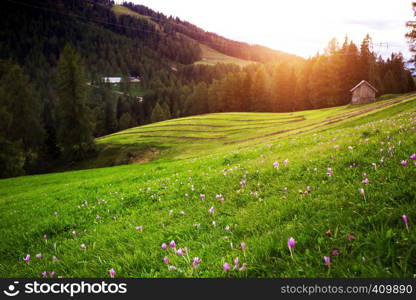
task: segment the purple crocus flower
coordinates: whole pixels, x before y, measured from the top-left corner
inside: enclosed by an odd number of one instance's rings
[[[326,266],[327,265],[329,267],[331,263],[331,260],[329,256],[324,256],[324,261]]]
[[[215,212],[215,208],[213,207],[212,206],[209,210],[210,215],[211,214],[214,214]]]
[[[365,184],[369,184],[369,179],[367,178],[365,179],[360,183]]]
[[[339,255],[340,251],[339,253],[339,250],[334,250],[330,253],[335,256]]]
[[[348,238],[349,241],[351,242],[355,240],[356,240],[355,236],[351,235],[349,235]]]
[[[408,162],[406,160],[402,160],[401,163],[401,164],[403,167],[407,167],[408,166]]]
[[[276,162],[275,161],[273,165],[274,167],[275,168],[279,168],[279,162],[277,161]]]
[[[205,199],[207,197],[203,194],[200,194],[200,199]]]
[[[164,242],[161,246],[162,249],[166,250],[167,248],[167,246]]]
[[[284,165],[287,166],[289,162],[289,159],[285,159],[284,161]]]
[[[137,226],[136,229],[138,231],[143,231],[143,226]]]
[[[296,242],[294,238],[292,237],[291,236],[288,240],[288,247],[291,252],[294,248],[296,243]]]
[[[22,259],[27,263],[29,263],[31,256],[30,254],[27,254],[25,258]]]
[[[116,273],[114,269],[113,268],[108,271],[111,278],[114,278]]]
[[[47,277],[47,272],[45,271],[41,273],[42,277],[45,278]]]
[[[411,160],[416,161],[416,154],[412,154],[410,157]]]
[[[237,270],[238,270],[239,266],[239,258],[237,258],[239,257],[235,258],[234,263],[234,269]]]
[[[182,249],[178,249],[176,253],[180,256],[183,256],[184,254],[183,250]]]
[[[241,247],[243,250],[247,247],[246,246],[245,242],[241,242]]]
[[[241,272],[247,270],[247,265],[248,264],[244,263],[239,270]]]
[[[172,248],[176,248],[176,244],[175,241],[171,241],[169,244],[170,247]]]
[[[332,168],[328,168],[327,170],[327,174],[330,178],[333,174],[333,172]]]
[[[408,219],[406,215],[403,215],[402,217],[403,221],[405,224],[407,231],[409,231],[409,223]]]
[[[55,272],[53,271],[49,273],[50,278],[53,278],[55,276]]]
[[[81,249],[86,249],[88,247],[84,244],[81,244]]]
[[[199,257],[195,257],[192,264],[194,268],[198,267],[201,261]]]
[[[52,260],[53,262],[57,262],[58,260],[59,259],[55,256],[52,256]]]
[[[230,271],[230,267],[228,262],[225,262],[223,266],[223,269],[227,272],[229,272]]]
[[[36,254],[36,258],[41,259],[43,258],[43,256],[40,252],[39,254]]]
[[[164,259],[163,260],[165,264],[169,264],[169,258],[168,257],[164,257]]]

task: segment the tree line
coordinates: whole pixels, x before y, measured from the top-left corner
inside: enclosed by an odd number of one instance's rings
[[[300,110],[313,109],[344,105],[351,102],[351,89],[363,80],[368,81],[379,90],[379,95],[406,93],[415,90],[415,83],[410,71],[406,69],[403,56],[399,53],[394,53],[385,60],[370,50],[371,37],[367,35],[359,47],[347,38],[341,45],[334,39],[330,41],[323,54],[318,54],[301,64],[293,64],[286,62],[275,64],[263,64],[251,65],[239,70],[233,70],[221,78],[213,78],[195,83],[187,89],[188,93],[182,100],[185,108],[184,115],[231,111],[268,112],[290,112]],[[192,77],[196,79],[198,72],[193,72]]]

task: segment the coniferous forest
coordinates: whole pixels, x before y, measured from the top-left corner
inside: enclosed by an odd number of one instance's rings
[[[3,29],[0,36],[0,177],[47,172],[54,169],[56,165],[68,164],[95,155],[94,138],[107,135],[127,128],[173,118],[217,112],[288,112],[344,105],[351,101],[350,90],[362,80],[366,80],[379,90],[379,95],[406,93],[415,89],[413,77],[406,68],[403,56],[397,53],[386,59],[378,56],[372,51],[371,37],[367,35],[359,46],[346,37],[344,41],[331,40],[324,51],[308,59],[259,46],[232,41],[208,32],[180,19],[166,16],[143,6],[127,3],[123,5],[145,17],[141,18],[125,15],[116,15],[112,10],[113,2],[106,0],[48,0],[44,1],[6,0],[0,13],[0,22]],[[254,62],[244,67],[232,64],[207,65],[194,63],[201,60],[201,43],[224,54]],[[144,95],[142,101],[132,95],[130,82],[123,78],[140,77]],[[109,83],[101,78],[112,76],[122,77],[122,93],[114,93]]]

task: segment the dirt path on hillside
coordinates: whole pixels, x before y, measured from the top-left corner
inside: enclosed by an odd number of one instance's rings
[[[307,125],[271,133],[255,137],[233,141],[223,143],[226,145],[245,142],[264,138],[277,135],[284,133],[290,132],[306,128],[313,126],[307,130],[299,131],[295,133],[289,135],[283,136],[286,137],[291,136],[311,131],[331,124],[338,123],[351,118],[358,116],[386,107],[399,103],[416,96],[416,93],[413,94],[397,98],[386,103],[382,103],[378,105],[357,111],[349,113],[339,116],[332,118],[326,121],[321,121],[312,123]]]
[[[249,125],[262,125],[264,126],[238,128],[234,129],[224,130],[211,131],[207,130],[195,130],[187,129],[179,130],[181,129],[175,130],[168,130],[170,129],[162,130],[140,131],[134,131],[122,133],[117,133],[103,136],[96,139],[102,139],[107,137],[111,137],[123,135],[145,134],[147,133],[170,132],[188,132],[199,133],[197,132],[204,133],[224,133],[245,130],[259,129],[268,128],[270,124],[286,124],[305,121],[307,119],[301,118],[302,119],[297,119],[289,121],[283,122],[258,123]],[[178,127],[203,127],[220,128],[224,128],[238,126],[240,125],[222,125],[200,124],[173,124],[171,125],[163,125],[149,126],[145,129],[161,128]],[[222,137],[220,139],[223,139],[227,137]],[[219,138],[209,138],[212,139],[217,139]],[[201,138],[195,137],[197,139]]]
[[[183,126],[202,127],[217,127],[221,128],[226,127],[237,127],[241,126],[241,124],[237,125],[224,125],[204,124],[171,124],[167,123],[166,125],[158,125],[145,127],[148,128],[173,127],[173,126],[178,127]],[[260,123],[256,123],[246,124],[247,125],[260,125],[281,124],[285,124],[297,122],[301,122],[307,120],[303,117],[296,119],[287,121],[269,122],[260,122],[264,120],[255,120],[259,122]],[[174,121],[186,121],[188,120],[183,120],[178,119]],[[192,119],[195,120],[197,119]]]
[[[214,137],[200,137],[182,136],[172,136],[154,135],[139,135],[139,137],[146,138],[176,138],[185,139],[204,140],[219,140],[228,138],[226,136]]]
[[[192,118],[175,120],[176,121],[188,121],[211,120],[218,121],[237,122],[247,122],[274,121],[279,121],[281,122],[286,120],[297,119],[304,119],[304,116],[302,115],[298,115],[300,116],[287,117],[283,117],[268,119],[251,119],[247,120],[239,119],[233,119],[213,118],[205,118],[207,117],[200,118],[196,117]]]

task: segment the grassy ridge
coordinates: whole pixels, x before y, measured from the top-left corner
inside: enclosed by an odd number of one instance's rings
[[[283,137],[315,130],[324,125],[328,128],[335,126],[346,118],[346,120],[358,114],[365,116],[370,113],[396,102],[398,98],[386,100],[363,106],[345,106],[326,109],[285,114],[259,113],[228,113],[197,116],[172,120],[131,129],[98,139],[98,143],[102,150],[99,157],[89,161],[77,167],[84,168],[89,166],[98,167],[128,163],[135,159],[146,159],[149,155],[154,159],[166,160],[196,157],[217,153],[223,153],[259,144],[263,144],[279,140]]]
[[[203,44],[199,44],[202,52],[202,60],[195,63],[197,64],[201,64],[214,65],[219,63],[232,64],[236,64],[242,66],[244,66],[255,63],[257,62],[249,61],[229,56],[221,53]]]
[[[414,223],[416,216],[416,166],[409,156],[416,151],[416,99],[412,98],[401,103],[369,111],[378,104],[287,114],[225,114],[202,116],[141,127],[100,139],[101,144],[124,144],[126,148],[146,144],[161,149],[161,159],[145,164],[0,180],[1,236],[0,276],[25,277],[38,277],[44,270],[65,277],[107,277],[109,269],[114,268],[118,277],[411,277],[416,273],[415,253],[416,237]],[[253,129],[243,129],[238,133],[222,132],[227,138],[219,140],[194,140],[181,137],[188,133],[162,133],[170,138],[146,137],[133,131],[154,131],[156,126],[171,128],[192,124],[201,129],[224,130],[250,127],[250,123],[260,123],[268,126],[252,125]],[[318,128],[314,124],[359,111],[363,114]],[[161,244],[176,241],[177,250],[187,248],[187,254],[180,256],[171,249],[163,250]],[[299,123],[273,124],[278,120],[290,120],[301,115],[306,119]],[[297,240],[292,258],[287,245],[289,236]],[[275,131],[295,128],[305,126],[288,133],[266,136]],[[234,260],[239,257],[239,268],[247,263],[247,270],[233,270]],[[404,213],[410,220],[409,231],[401,219]],[[323,256],[331,256],[331,268],[324,264]],[[202,259],[197,268],[191,267],[195,256]],[[222,269],[226,261],[232,269],[228,274]],[[28,264],[22,260],[29,252],[32,257]],[[256,138],[231,144],[224,143],[243,139]],[[365,198],[359,193],[358,188],[365,188]],[[205,137],[216,137],[220,133],[212,132]],[[370,183],[362,183],[366,172]],[[43,253],[41,260],[34,257],[37,253]],[[279,168],[273,167],[276,160],[280,163]],[[166,256],[169,260],[168,265],[162,261]],[[52,262],[52,256],[56,256],[59,261]],[[408,162],[406,167],[401,164],[404,159]],[[210,127],[206,125],[218,125],[227,127]]]
[[[137,13],[138,12],[133,11],[127,7],[120,5],[113,5],[112,7],[112,11],[118,16],[122,15],[126,15],[132,17],[141,19],[145,19],[147,21],[151,24],[154,25],[157,30],[161,30],[160,25],[156,22],[151,19],[151,17]]]

